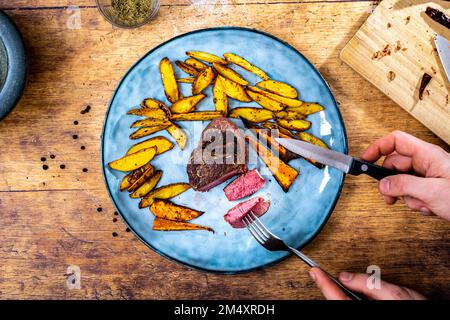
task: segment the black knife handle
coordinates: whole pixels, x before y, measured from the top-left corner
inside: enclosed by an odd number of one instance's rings
[[[361,160],[357,159],[353,159],[351,167],[349,171],[350,174],[355,175],[365,174],[370,176],[378,180],[380,180],[388,176],[396,175],[402,173],[397,171],[386,168]]]

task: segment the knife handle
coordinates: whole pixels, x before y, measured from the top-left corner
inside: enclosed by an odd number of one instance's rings
[[[400,172],[379,166],[375,164],[371,163],[358,159],[353,159],[353,161],[349,173],[356,176],[361,174],[365,174],[370,176],[375,179],[380,180],[388,176],[400,174]]]

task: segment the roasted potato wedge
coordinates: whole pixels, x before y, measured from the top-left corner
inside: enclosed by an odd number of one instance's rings
[[[228,98],[224,90],[224,88],[221,82],[220,78],[217,78],[213,86],[212,93],[213,91],[213,101],[215,105],[215,110],[222,113],[225,116],[228,112]]]
[[[130,137],[132,139],[138,139],[149,135],[160,131],[165,129],[169,127],[171,125],[166,125],[162,126],[144,127],[140,128],[131,134]]]
[[[272,111],[279,111],[284,110],[285,106],[279,102],[269,98],[266,96],[262,94],[257,93],[250,90],[246,90],[247,93],[250,98],[257,103],[262,106],[262,107]]]
[[[188,221],[200,217],[204,212],[196,210],[183,206],[175,204],[169,200],[161,199],[155,199],[153,203],[150,207],[150,211],[157,217],[166,219],[170,220],[181,221]]]
[[[309,115],[314,113],[319,112],[324,110],[324,107],[321,105],[317,103],[310,103],[304,102],[301,106],[295,107],[289,107],[285,110],[292,111],[293,111],[301,113],[305,115]]]
[[[296,89],[290,85],[282,82],[271,80],[266,80],[260,82],[256,84],[256,86],[264,89],[270,92],[287,98],[291,98],[294,99],[298,97],[298,93]]]
[[[227,64],[229,63],[225,60],[213,54],[207,52],[197,51],[189,51],[185,54],[195,59],[203,61],[210,63],[216,63]]]
[[[192,86],[192,93],[193,95],[197,95],[199,94],[211,84],[214,80],[216,76],[216,75],[212,68],[208,67],[199,73],[195,79]]]
[[[302,113],[295,110],[293,110],[285,109],[285,110],[275,113],[275,118],[277,119],[296,120],[301,120],[305,118],[306,117],[305,114]]]
[[[189,65],[193,67],[198,71],[201,71],[207,68],[209,66],[200,61],[192,58],[189,58],[184,61],[185,63],[185,64]]]
[[[241,120],[245,123],[245,127],[250,129],[257,134],[259,139],[263,139],[266,143],[270,150],[277,150],[280,159],[286,163],[294,159],[300,158],[300,156],[290,151],[276,141],[272,135],[272,130],[263,127],[256,123],[251,122],[244,119]],[[276,137],[280,137],[279,132],[275,132]]]
[[[303,101],[296,99],[287,98],[270,92],[266,91],[254,86],[248,86],[247,89],[252,91],[263,95],[284,105],[288,107],[298,107],[302,105]]]
[[[269,76],[262,70],[243,58],[235,54],[231,53],[225,53],[224,56],[227,61],[235,64],[243,68],[244,69],[253,73],[264,80],[268,80]]]
[[[198,94],[190,97],[186,97],[178,101],[171,106],[171,112],[174,113],[187,113],[191,112],[195,109],[197,104],[207,96],[203,94]]]
[[[175,121],[207,121],[222,117],[223,117],[223,113],[216,111],[198,111],[200,112],[195,112],[180,114],[175,114],[172,116],[172,120]]]
[[[172,231],[195,230],[206,230],[214,233],[214,230],[212,228],[191,223],[171,220],[155,217],[153,224],[153,230],[158,231]]]
[[[198,70],[191,66],[181,61],[176,61],[175,64],[183,71],[188,74],[192,76],[197,76],[199,72]]]
[[[273,114],[274,113],[269,110],[263,108],[247,107],[238,107],[240,108],[235,108],[230,111],[229,116],[229,117],[234,118],[241,118],[241,117],[249,121],[258,123],[259,122],[263,122],[269,120],[273,118]]]
[[[119,187],[120,191],[123,191],[127,189],[138,180],[141,175],[149,168],[152,166],[149,162],[147,164],[131,172],[123,178]]]
[[[138,143],[134,145],[128,150],[127,155],[138,152],[140,150],[152,147],[156,147],[157,149],[156,155],[157,155],[161,154],[170,150],[174,147],[173,143],[166,138],[162,136],[158,136],[146,140],[142,142]]]
[[[109,163],[109,167],[115,170],[122,171],[131,171],[139,168],[151,161],[156,154],[156,147],[151,147],[139,151],[135,153],[128,155],[116,160]]]
[[[131,128],[142,127],[156,127],[167,126],[171,125],[171,122],[170,121],[166,119],[148,118],[147,119],[139,120],[135,121],[131,126]]]
[[[182,83],[188,83],[192,84],[194,82],[195,78],[187,77],[185,78],[179,78],[178,77],[177,82]]]
[[[175,183],[164,186],[155,189],[149,193],[140,201],[139,208],[144,208],[150,206],[154,201],[154,199],[170,199],[181,194],[192,187],[187,183]]]
[[[173,124],[166,129],[169,134],[175,139],[181,150],[182,148],[182,151],[185,147],[187,143],[187,135],[185,131],[179,126],[177,124]]]
[[[167,112],[166,109],[155,108],[151,108],[141,107],[143,108],[128,110],[127,114],[131,115],[144,116],[149,118],[156,119],[166,120],[170,118],[170,113]]]
[[[226,78],[219,75],[216,79],[220,79],[221,85],[222,85],[227,96],[233,99],[243,102],[250,102],[252,101],[250,97],[248,95],[243,87],[239,84]]]
[[[173,67],[169,59],[166,57],[161,60],[160,65],[160,72],[165,93],[166,97],[171,103],[175,103],[181,98],[181,94],[175,76],[174,72]]]
[[[272,122],[266,121],[267,122],[263,122],[262,124],[265,128],[273,130],[277,130],[280,132],[278,133],[281,138],[291,138],[295,139],[296,138],[293,133],[292,133],[288,130],[282,127],[281,127],[277,124]]]
[[[285,163],[280,159],[276,157],[271,153],[269,149],[264,146],[256,141],[253,137],[247,136],[246,138],[251,146],[258,154],[261,159],[266,165],[269,169],[283,190],[284,192],[288,192],[289,188],[293,183],[298,175],[297,169],[296,170]]]
[[[232,69],[229,68],[222,64],[217,63],[213,63],[213,66],[216,71],[222,76],[243,86],[244,86],[248,85],[248,81],[245,80],[242,76]]]
[[[276,119],[277,123],[282,127],[289,130],[304,131],[310,128],[311,124],[312,123],[306,120],[292,120],[280,119]]]
[[[137,188],[136,188],[134,192],[130,194],[131,199],[132,198],[141,198],[145,196],[155,188],[161,177],[163,172],[159,170],[158,170],[143,183]]]
[[[299,132],[296,134],[300,139],[300,140],[322,147],[326,149],[330,149],[329,148],[325,142],[318,138],[313,135],[306,132]]]
[[[140,106],[143,108],[157,109],[158,108],[166,107],[166,105],[162,102],[152,98],[146,98],[141,102]]]
[[[146,180],[152,176],[153,176],[155,171],[153,166],[151,166],[128,188],[128,192],[133,192],[144,184]]]

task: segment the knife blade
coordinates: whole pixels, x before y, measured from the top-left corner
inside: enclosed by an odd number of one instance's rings
[[[438,34],[437,34],[435,38],[435,43],[437,50],[438,54],[444,69],[448,80],[450,81],[450,43],[447,39],[442,36]]]
[[[350,156],[345,154],[320,147],[300,140],[284,138],[275,138],[279,143],[287,149],[302,156],[303,157],[312,159],[324,164],[335,168],[346,173],[354,175],[366,174],[378,180],[380,180],[388,176],[399,174],[400,172],[379,166]]]

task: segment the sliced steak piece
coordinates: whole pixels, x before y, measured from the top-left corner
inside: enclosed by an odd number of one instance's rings
[[[244,228],[245,226],[242,220],[250,210],[257,216],[259,217],[266,213],[270,205],[270,201],[265,199],[261,197],[255,197],[240,203],[228,211],[224,218],[233,228]]]
[[[228,200],[231,201],[238,200],[253,194],[263,187],[265,183],[265,179],[261,176],[257,169],[254,169],[244,174],[237,178],[229,184],[224,188],[224,192]]]
[[[189,182],[194,190],[204,192],[224,182],[232,177],[247,172],[247,166],[246,164],[247,160],[244,137],[240,133],[238,127],[229,120],[225,118],[219,118],[212,121],[205,129],[202,134],[198,147],[192,152],[187,165],[187,173],[189,178]]]

